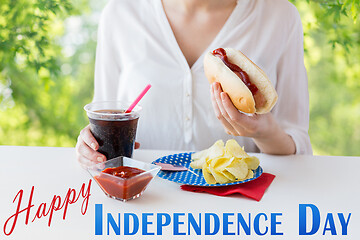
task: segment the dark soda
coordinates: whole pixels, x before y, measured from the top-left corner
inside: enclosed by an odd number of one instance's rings
[[[125,112],[122,110],[98,110],[93,112],[103,113],[105,115],[101,115],[94,117],[89,117],[90,125],[90,129],[95,138],[99,144],[99,148],[98,151],[106,156],[107,160],[120,156],[132,157],[133,150],[135,142],[136,131],[137,129],[138,115],[132,114],[128,114],[120,115]],[[108,116],[105,114],[109,114]]]

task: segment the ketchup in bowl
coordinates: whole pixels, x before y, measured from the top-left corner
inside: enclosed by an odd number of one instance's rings
[[[148,185],[150,181],[154,178],[160,169],[158,166],[151,164],[141,162],[130,158],[124,157],[119,157],[112,160],[107,161],[104,163],[98,164],[88,170],[105,194],[111,198],[123,201],[127,201],[139,197],[144,191]]]

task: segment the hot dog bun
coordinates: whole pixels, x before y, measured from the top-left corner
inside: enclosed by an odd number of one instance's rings
[[[205,56],[204,61],[204,71],[207,78],[210,83],[217,82],[221,84],[223,91],[227,93],[235,107],[239,110],[245,113],[253,113],[262,114],[270,112],[276,102],[278,97],[276,91],[272,85],[272,84],[264,72],[254,63],[241,52],[237,50],[229,48],[224,48],[226,52],[229,62],[238,66],[248,74],[251,83],[255,84],[261,94],[265,97],[266,102],[263,107],[257,108],[255,106],[255,101],[253,95],[249,89],[244,83],[231,69],[227,67],[219,57],[213,55],[212,52],[208,52]]]

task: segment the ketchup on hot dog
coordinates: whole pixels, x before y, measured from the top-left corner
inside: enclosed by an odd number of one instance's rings
[[[233,71],[244,83],[249,89],[252,93],[254,96],[258,89],[252,82],[251,84],[248,74],[244,71],[238,66],[229,62],[226,52],[223,48],[219,48],[213,51],[213,55],[218,57],[223,61],[225,65]]]
[[[248,74],[244,71],[238,66],[234,64],[229,62],[226,52],[223,48],[219,48],[212,51],[213,55],[219,57],[227,67],[235,73],[243,82],[248,88],[251,92],[253,94],[256,106],[257,107],[261,107],[265,105],[266,101],[263,95],[259,92],[258,93],[258,89],[255,84],[251,83]]]

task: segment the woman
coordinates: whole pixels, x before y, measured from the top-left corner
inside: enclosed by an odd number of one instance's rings
[[[200,150],[208,147],[217,140],[234,138],[250,152],[261,152],[271,154],[312,154],[310,140],[308,134],[309,112],[306,70],[303,61],[303,36],[300,18],[296,8],[285,0],[139,0],[114,0],[109,2],[103,11],[99,27],[95,74],[95,88],[94,101],[103,100],[123,100],[132,101],[147,83],[151,83],[153,87],[141,102],[143,108],[139,122],[137,137],[143,148],[187,150]],[[230,47],[240,50],[265,71],[275,87],[279,96],[278,101],[272,112],[264,115],[247,116],[236,110],[218,83],[212,84],[209,92],[209,84],[204,74],[202,62],[205,53],[220,47]],[[79,162],[83,163],[104,161],[105,157],[97,151],[98,145],[87,126],[81,131],[76,148]]]

